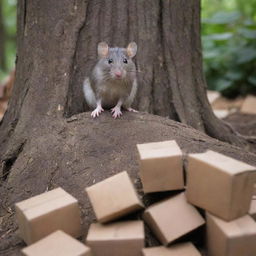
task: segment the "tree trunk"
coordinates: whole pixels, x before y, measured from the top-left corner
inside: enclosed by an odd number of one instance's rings
[[[82,91],[82,84],[85,77],[89,75],[96,60],[96,46],[99,41],[105,41],[113,46],[125,46],[131,41],[137,42],[139,48],[136,60],[139,71],[138,75],[139,87],[137,98],[134,107],[141,111],[145,111],[180,121],[221,140],[240,145],[245,143],[232,129],[214,116],[206,97],[206,87],[202,71],[201,45],[200,38],[200,0],[186,1],[154,0],[136,1],[116,0],[65,1],[66,7],[55,1],[35,1],[31,2],[19,0],[18,41],[18,66],[16,87],[10,104],[10,108],[1,126],[2,134],[5,136],[17,121],[21,119],[23,124],[41,121],[45,118],[44,113],[48,113],[47,118],[64,113],[65,118],[87,110]],[[45,13],[49,14],[50,20],[45,17]],[[61,111],[57,111],[59,105]],[[34,120],[29,120],[31,116]]]
[[[14,223],[13,206],[15,202],[58,186],[62,187],[79,198],[82,206],[82,215],[86,229],[93,217],[88,199],[80,193],[87,186],[122,170],[126,170],[137,180],[137,169],[135,144],[166,139],[176,139],[185,151],[201,151],[208,148],[230,155],[253,164],[255,163],[254,155],[242,151],[238,148],[210,138],[204,134],[188,127],[189,125],[216,138],[243,146],[245,142],[227,126],[214,116],[206,97],[206,88],[202,72],[202,66],[200,36],[200,0],[61,0],[35,1],[19,0],[18,6],[17,64],[15,84],[9,107],[0,125],[0,174],[2,179],[0,193],[4,198],[1,204],[0,213],[4,218],[4,227],[0,239],[4,238],[2,245],[3,255],[16,255],[18,249],[23,245],[15,233],[17,227]],[[136,59],[138,70],[139,89],[134,108],[180,121],[184,124],[142,113],[136,114],[125,113],[121,120],[114,120],[105,113],[96,120],[92,120],[88,114],[81,113],[88,109],[85,103],[82,91],[83,78],[89,75],[96,59],[96,49],[98,41],[106,41],[109,45],[124,47],[131,41],[138,43],[138,53]]]

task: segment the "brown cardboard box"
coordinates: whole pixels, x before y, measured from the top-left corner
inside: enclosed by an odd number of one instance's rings
[[[131,180],[126,172],[121,172],[90,187],[86,188],[89,198],[94,210],[97,220],[102,223],[105,223],[116,219],[130,213],[143,208],[143,206],[139,199]]]
[[[254,184],[254,186],[253,197],[256,197],[256,184]]]
[[[198,212],[195,207],[188,203],[187,204],[186,198],[184,193],[182,193],[163,201],[157,203],[152,205],[147,209],[145,211],[143,217],[146,222],[159,240],[160,240],[162,244],[166,245],[201,226],[206,222],[204,220]]]
[[[55,231],[60,229],[69,234],[75,237],[79,237],[81,235],[80,212],[77,200],[72,196],[66,192],[62,188],[58,188],[42,194],[20,202],[15,205],[18,224],[21,237],[28,245],[35,242]]]
[[[256,172],[254,172],[254,176],[252,176],[252,179],[254,179],[253,194],[253,196],[252,194],[253,198],[255,198],[256,200],[256,182],[255,184],[256,180]],[[256,170],[256,167],[255,168]]]
[[[171,141],[166,141],[153,143],[139,144],[138,143],[137,148],[139,153],[140,161],[139,163],[140,167],[140,175],[143,187],[144,193],[155,192],[183,189],[184,187],[183,163],[182,160],[182,152],[179,147],[175,140]]]
[[[229,115],[229,110],[213,110],[214,113],[216,117],[220,118],[218,119],[223,119]]]
[[[23,255],[28,256],[92,256],[90,248],[86,246],[72,237],[68,235],[62,231],[59,230],[38,241],[35,243],[27,247],[22,250]]]
[[[250,208],[248,214],[249,212],[249,214],[256,222],[256,200],[255,196],[254,196],[251,202]]]
[[[186,242],[188,243],[182,243],[178,244],[168,247],[161,246],[157,247],[145,248],[142,250],[142,256],[201,256],[200,252],[199,252],[191,242]]]
[[[256,114],[256,97],[254,96],[247,96],[244,101],[243,103],[240,111],[243,113],[248,114]]]
[[[221,96],[219,92],[215,91],[207,90],[207,97],[210,104],[213,104],[219,97],[220,99],[220,95]]]
[[[108,224],[101,225],[103,224],[95,223],[91,224],[86,241],[86,244],[91,247],[93,256],[141,256],[141,251],[144,246],[145,239],[143,223],[142,221],[124,221]]]
[[[246,215],[233,221],[227,222],[219,218],[207,213],[207,236],[208,252],[209,256],[256,256],[256,222],[248,215]]]
[[[221,218],[228,221],[245,215],[249,209],[254,187],[254,177],[256,168],[247,164],[221,154],[212,151],[208,151],[200,154],[193,154],[189,155],[188,160],[187,187],[186,195],[189,202],[208,211]]]

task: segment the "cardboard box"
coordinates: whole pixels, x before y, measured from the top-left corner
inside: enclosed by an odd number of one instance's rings
[[[39,240],[53,232],[57,230],[62,230],[72,236],[77,237],[81,236],[80,212],[77,200],[72,196],[66,192],[62,188],[58,188],[42,194],[20,202],[15,205],[18,224],[21,238],[28,244],[31,244]]]
[[[26,256],[92,256],[90,248],[86,246],[72,237],[68,235],[62,231],[59,230],[38,241],[35,243],[27,247],[22,250],[22,254]]]
[[[254,186],[253,197],[256,197],[256,184],[254,184]]]
[[[142,256],[201,256],[200,252],[199,252],[191,242],[186,242],[188,243],[182,243],[178,244],[168,247],[161,246],[148,248],[144,248],[142,251]]]
[[[253,199],[252,199],[250,207],[249,212],[248,212],[251,217],[256,221],[256,199],[254,196]]]
[[[207,234],[208,256],[256,256],[256,222],[248,215],[242,217],[232,221],[228,222],[225,221],[208,213],[207,214]]]
[[[244,101],[240,110],[242,113],[249,114],[256,114],[256,97],[249,95],[251,96],[247,96]]]
[[[183,169],[182,152],[175,140],[171,141],[166,141],[153,143],[139,144],[137,146],[140,158],[139,162],[140,168],[140,175],[143,187],[144,193],[154,192],[158,192],[172,190],[178,190],[184,188],[184,180]]]
[[[213,104],[219,97],[220,99],[220,95],[221,96],[219,92],[215,91],[207,90],[207,97],[210,104]]]
[[[138,197],[138,196],[129,176],[128,176],[127,172],[121,172],[90,187],[86,188],[88,195],[96,216],[97,220],[101,223],[105,223],[116,219],[140,209],[144,208]]]
[[[141,256],[141,251],[144,246],[145,240],[144,227],[142,221],[125,221],[108,224],[103,224],[95,223],[91,224],[86,241],[86,243],[92,250],[93,256]]]
[[[256,168],[247,164],[221,154],[212,151],[208,151],[200,154],[190,154],[188,158],[187,177],[187,188],[186,192],[187,198],[190,203],[202,208],[223,219],[229,221],[247,214],[249,209],[254,188],[254,177]]]
[[[218,119],[223,119],[229,115],[229,110],[213,110],[214,113],[216,117],[220,118]]]
[[[196,229],[204,224],[205,222],[194,206],[186,202],[186,198],[184,193],[182,193],[163,201],[157,203],[152,205],[144,211],[143,218],[156,236],[162,244],[166,245],[172,242],[186,234]]]

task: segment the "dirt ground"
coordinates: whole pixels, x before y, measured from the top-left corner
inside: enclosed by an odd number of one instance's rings
[[[231,124],[236,131],[243,135],[250,136],[256,136],[256,115],[250,115],[238,113],[234,113],[225,118],[224,120]]]

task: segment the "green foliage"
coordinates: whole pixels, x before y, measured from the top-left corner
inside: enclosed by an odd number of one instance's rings
[[[8,75],[10,71],[14,68],[15,64],[16,50],[16,7],[17,1],[15,0],[1,0],[0,3],[2,6],[3,18],[3,22],[5,30],[5,38],[1,39],[1,43],[5,44],[6,57],[7,69],[6,71],[0,69],[0,82],[4,79],[6,75]]]
[[[256,7],[256,0],[250,0],[246,5],[243,1],[243,6],[241,1],[237,0],[237,1],[229,1],[229,8],[226,7],[227,10],[240,6],[242,6],[239,10],[227,11],[218,11],[214,13],[212,3],[209,11],[210,15],[203,15],[202,24],[202,40],[203,46],[204,68],[207,81],[210,89],[219,91],[226,96],[230,97],[234,97],[240,94],[243,95],[250,93],[256,93],[256,24],[254,14],[247,6]],[[221,4],[227,4],[227,1],[215,1]],[[202,2],[205,4],[206,0]],[[230,5],[233,3],[233,7]]]

